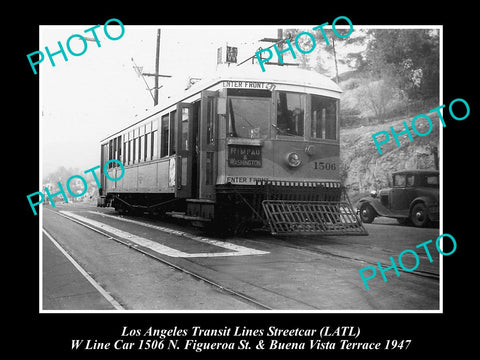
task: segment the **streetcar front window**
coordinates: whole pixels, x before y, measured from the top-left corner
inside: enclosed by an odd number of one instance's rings
[[[229,130],[228,135],[232,137],[248,138],[253,139],[265,139],[269,136],[270,116],[270,98],[242,97],[236,97],[230,96],[228,100]]]
[[[311,95],[311,137],[317,139],[327,139],[336,140],[337,125],[337,101],[336,99],[315,95]]]
[[[279,135],[296,136],[304,136],[304,126],[305,104],[305,94],[286,92],[279,91],[277,94],[277,121],[276,128]]]

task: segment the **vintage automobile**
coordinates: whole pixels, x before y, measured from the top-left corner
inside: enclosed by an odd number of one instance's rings
[[[392,174],[393,182],[391,188],[382,189],[377,193],[374,189],[369,196],[360,199],[357,206],[361,220],[365,223],[371,223],[376,217],[381,216],[395,218],[401,224],[412,224],[417,227],[424,227],[431,223],[439,221],[439,172],[436,170],[402,170]]]

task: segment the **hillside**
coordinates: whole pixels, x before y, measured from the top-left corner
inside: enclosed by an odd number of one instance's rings
[[[437,114],[429,114],[428,109],[423,112],[432,119],[433,128],[430,134],[420,137],[411,130],[412,135],[413,141],[409,141],[407,134],[400,136],[401,147],[397,146],[391,134],[389,142],[381,146],[383,155],[379,154],[373,141],[372,134],[384,130],[389,130],[391,125],[400,133],[404,128],[402,122],[406,121],[410,129],[412,117],[406,117],[393,120],[388,120],[383,123],[372,125],[367,125],[354,128],[346,128],[340,130],[341,172],[342,183],[346,186],[350,198],[353,204],[359,196],[374,189],[378,190],[389,185],[389,181],[392,172],[404,169],[436,169],[434,152],[439,146],[439,129],[440,123]],[[426,120],[418,119],[416,125],[419,132],[426,132],[428,125]]]

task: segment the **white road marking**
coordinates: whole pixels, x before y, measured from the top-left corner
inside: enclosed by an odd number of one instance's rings
[[[94,280],[75,260],[71,257],[53,237],[44,229],[42,229],[44,233],[52,242],[63,254],[73,265],[100,293],[116,310],[125,310],[113,297]]]
[[[233,244],[228,242],[220,241],[204,237],[196,236],[182,231],[160,226],[150,224],[134,220],[106,214],[100,212],[92,211],[88,211],[91,213],[131,223],[147,227],[174,235],[185,237],[189,239],[205,243],[237,252],[248,253],[252,251],[256,252],[260,252],[262,254],[266,254],[270,252],[256,250],[246,247],[239,245]]]
[[[182,236],[187,238],[230,250],[229,252],[199,253],[186,253],[159,243],[124,231],[100,222],[79,215],[68,211],[60,211],[61,213],[98,228],[115,235],[164,255],[172,257],[181,257],[185,258],[202,257],[242,256],[251,255],[262,255],[270,253],[268,252],[249,248],[242,246],[192,235],[184,232],[131,220],[92,211],[89,211],[95,214],[114,218],[114,219],[133,223],[168,233],[173,235]]]

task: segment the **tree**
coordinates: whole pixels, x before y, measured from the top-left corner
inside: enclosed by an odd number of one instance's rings
[[[71,176],[79,173],[79,169],[75,168],[74,169],[70,168],[68,169],[63,166],[60,166],[53,172],[44,177],[43,182],[46,183],[51,183],[55,184],[58,182],[64,182]]]
[[[409,100],[419,99],[423,100],[438,96],[439,62],[439,30],[425,29],[373,29],[368,31],[371,38],[368,44],[366,54],[366,67],[373,77],[380,79],[388,72],[396,78],[396,84],[406,95]]]
[[[385,77],[381,79],[364,79],[359,90],[363,93],[365,101],[363,102],[364,106],[372,111],[377,119],[383,122],[391,110],[391,105],[399,96],[397,89],[393,84],[394,80],[388,77]]]
[[[53,172],[44,177],[43,182],[44,186],[47,186],[52,193],[60,192],[60,188],[57,183],[61,183],[63,189],[68,197],[67,181],[71,176],[76,175],[81,173],[78,168],[65,168],[64,166],[60,166]],[[75,178],[70,181],[69,186],[70,190],[75,194],[83,193],[84,189],[84,184],[79,178]]]
[[[338,63],[345,63],[351,66],[361,65],[360,61],[361,57],[360,52],[351,51],[346,58],[338,57],[337,47],[352,47],[364,43],[367,38],[367,32],[360,30],[348,37],[343,39],[338,39],[331,29],[324,29],[325,35],[329,43],[328,46],[323,36],[322,32],[309,29],[286,29],[285,36],[289,38],[292,43],[297,35],[302,32],[309,32],[314,36],[315,42],[315,51],[307,54],[296,54],[301,68],[313,68],[318,72],[323,74],[327,73],[327,68],[326,64],[330,62],[335,69],[335,76],[338,82],[339,75],[338,70]],[[302,36],[297,39],[300,47],[306,50],[311,49],[313,45],[310,36]],[[345,32],[348,30],[338,30],[339,33]]]

